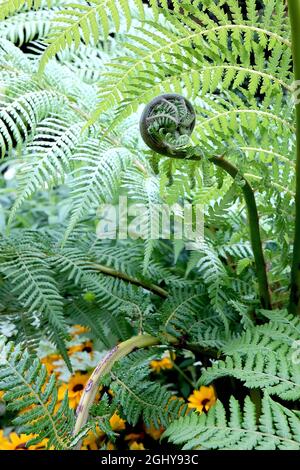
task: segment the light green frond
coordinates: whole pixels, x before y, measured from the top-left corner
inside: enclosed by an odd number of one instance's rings
[[[111,146],[104,142],[102,143],[95,139],[88,139],[76,149],[72,158],[72,162],[78,162],[79,164],[73,174],[72,190],[71,195],[73,202],[69,224],[65,234],[65,241],[77,223],[80,219],[92,210],[96,211],[99,206],[113,202],[113,198],[120,183],[122,173],[132,158],[132,154],[125,147],[117,147]],[[99,217],[102,212],[99,211]]]
[[[256,418],[256,407],[249,397],[246,397],[243,409],[235,398],[231,397],[230,402],[230,417],[226,416],[225,408],[220,401],[206,414],[197,415],[193,413],[172,423],[164,434],[167,439],[176,445],[183,445],[184,450],[196,449],[247,450],[273,450],[277,449],[284,450],[299,450],[300,428],[300,420],[296,414],[273,400],[266,395],[262,401],[262,411],[258,424]]]
[[[37,190],[48,189],[52,186],[58,184],[64,180],[65,173],[70,172],[72,154],[77,146],[84,140],[85,134],[81,132],[83,126],[83,122],[77,122],[71,114],[69,119],[57,117],[53,116],[45,119],[36,127],[34,138],[28,145],[25,150],[25,154],[19,174],[18,183],[17,197],[10,213],[9,224],[13,220],[17,211],[26,199],[30,198]]]
[[[41,120],[50,114],[58,112],[63,104],[62,97],[46,90],[29,92],[15,98],[10,99],[1,103],[0,112],[0,148],[3,155],[12,150],[15,140],[19,147],[24,141],[28,139],[29,134],[33,131]]]
[[[61,10],[55,20],[55,24],[48,38],[50,44],[42,56],[40,64],[40,70],[43,70],[47,61],[64,48],[74,43],[77,48],[81,41],[87,44],[92,43],[96,45],[100,37],[106,39],[114,27],[113,31],[119,31],[124,18],[128,29],[132,19],[129,0],[98,0],[92,5],[80,3],[67,5],[65,9]],[[143,3],[139,0],[134,1],[139,8],[141,14],[143,11]]]

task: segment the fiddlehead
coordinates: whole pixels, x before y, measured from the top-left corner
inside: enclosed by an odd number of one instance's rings
[[[182,156],[190,142],[190,136],[194,128],[196,119],[195,112],[190,102],[179,94],[164,94],[153,99],[145,108],[140,121],[140,131],[144,141],[154,151],[163,155],[177,156],[178,155]]]
[[[151,149],[160,154],[173,158],[178,158],[194,160],[200,160],[201,156],[197,147],[189,146],[191,135],[195,125],[196,117],[195,112],[190,102],[179,94],[164,94],[153,99],[145,108],[140,120],[140,127],[141,135],[144,141]],[[225,171],[234,179],[238,174],[243,182],[242,189],[247,207],[249,223],[250,238],[255,261],[261,306],[266,309],[271,309],[271,299],[266,270],[266,266],[262,246],[257,208],[254,193],[248,181],[241,175],[236,167],[222,157],[212,156],[208,160]]]

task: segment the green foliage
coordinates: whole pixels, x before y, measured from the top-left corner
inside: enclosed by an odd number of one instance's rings
[[[154,357],[154,351],[150,350],[150,352],[141,351],[137,351],[121,361],[115,368],[112,373],[112,380],[111,387],[115,395],[112,401],[120,406],[129,424],[135,425],[141,416],[147,426],[154,425],[157,429],[161,426],[167,426],[169,422],[180,416],[185,414],[187,408],[183,401],[173,396],[171,392],[165,387],[148,379],[149,373],[149,360]]]
[[[54,56],[59,51],[72,43],[78,47],[82,39],[85,44],[93,43],[97,44],[100,36],[106,39],[111,31],[119,32],[124,17],[128,29],[132,20],[132,16],[130,7],[132,2],[128,0],[95,0],[93,5],[81,3],[74,3],[66,6],[64,9],[60,10],[58,15],[55,19],[54,26],[49,36],[50,44],[41,58],[40,69],[43,70],[47,61]],[[143,18],[143,4],[141,0],[135,0],[134,3],[138,7],[140,17]]]
[[[0,356],[0,388],[5,391],[5,398],[8,402],[8,409],[14,411],[23,411],[14,419],[14,424],[20,427],[21,431],[28,434],[33,433],[38,436],[30,441],[29,445],[40,442],[43,438],[49,438],[48,447],[54,446],[57,449],[64,449],[68,448],[74,423],[74,415],[68,404],[68,398],[67,394],[58,409],[56,409],[57,401],[57,389],[54,375],[47,377],[46,367],[41,365],[38,359],[24,351],[18,346],[9,343],[1,345]]]
[[[16,417],[15,425],[49,439],[56,448],[69,448],[97,424],[113,439],[109,418],[117,409],[132,426],[139,422],[168,427],[165,435],[176,445],[188,448],[253,449],[299,449],[299,415],[300,377],[297,347],[300,336],[300,320],[286,314],[294,211],[295,165],[295,135],[293,101],[293,74],[289,24],[284,0],[244,1],[151,1],[149,7],[140,0],[83,0],[70,4],[64,0],[8,0],[1,4],[0,21],[0,152],[2,156],[0,190],[0,330],[13,340],[1,365],[0,388],[7,390],[5,397],[14,414],[34,403],[36,412],[26,411]],[[105,394],[91,410],[91,419],[78,436],[70,437],[74,420],[66,399],[57,412],[55,379],[47,377],[36,356],[41,341],[47,337],[71,367],[66,348],[69,326],[78,323],[88,327],[98,350],[105,355],[115,345],[143,332],[158,337],[163,346],[134,352],[116,364],[102,382],[114,391],[114,397]],[[196,113],[196,127],[188,142],[197,148],[201,161],[167,158],[146,149],[138,128],[142,107],[157,95],[177,92],[191,101]],[[254,189],[274,311],[261,311],[242,188],[244,174]],[[177,240],[172,233],[159,241],[153,236],[158,232],[157,204],[174,204],[182,217],[183,202],[203,205],[205,241]],[[126,197],[129,210],[138,205],[148,237],[141,237],[138,228],[130,224],[130,238],[116,240],[99,238],[99,225],[111,222],[105,204],[117,208],[120,196]],[[175,396],[187,397],[197,385],[214,382],[220,399],[208,415],[185,414],[187,405]],[[152,374],[148,362],[176,346],[176,366],[165,374]],[[222,155],[240,170],[234,180],[208,161],[213,155]],[[173,121],[159,110],[159,120],[172,130]],[[223,396],[224,382],[230,389],[230,405]],[[186,136],[175,144],[187,145]],[[248,388],[250,394],[241,405]]]
[[[235,398],[231,397],[230,402],[230,417],[227,418],[224,406],[218,401],[215,407],[206,414],[198,415],[193,413],[174,422],[164,434],[170,441],[180,445],[184,444],[183,449],[200,449],[263,450],[299,450],[299,434],[300,424],[299,417],[288,409],[273,400],[266,394],[262,400],[262,412],[257,423],[255,406],[250,397],[246,397],[243,409]]]
[[[279,316],[266,325],[251,327],[244,333],[238,337],[226,343],[223,349],[227,356],[225,361],[221,360],[216,362],[213,366],[205,370],[202,375],[200,381],[201,384],[207,384],[220,377],[228,375],[243,381],[247,388],[256,388],[258,384],[264,390],[269,394],[276,395],[285,400],[297,400],[300,396],[300,369],[299,365],[293,358],[293,344],[299,337],[299,330],[300,322],[298,318],[277,314]]]

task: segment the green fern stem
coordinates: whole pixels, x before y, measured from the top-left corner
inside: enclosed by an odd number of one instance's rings
[[[97,270],[104,274],[121,279],[132,284],[143,288],[163,298],[168,298],[168,292],[159,286],[156,285],[130,276],[122,272],[116,270],[112,268],[102,265],[94,263],[91,263],[92,267]]]
[[[214,156],[209,158],[209,161],[226,171],[234,180],[239,174],[242,184],[242,189],[247,209],[249,223],[250,237],[251,244],[255,262],[257,279],[261,304],[264,309],[271,310],[272,308],[271,298],[267,274],[265,258],[264,257],[260,232],[258,211],[253,190],[251,186],[245,177],[239,173],[239,171],[236,167],[221,156]],[[195,153],[194,155],[189,155],[188,158],[193,160],[199,160],[202,158]],[[181,158],[187,158],[184,154]],[[180,158],[177,155],[176,158]]]
[[[105,375],[109,373],[116,362],[127,355],[135,349],[138,348],[143,348],[159,344],[161,341],[160,339],[147,334],[144,334],[135,336],[119,344],[109,351],[103,359],[99,363],[94,370],[84,390],[79,404],[76,411],[77,416],[74,431],[74,435],[77,435],[78,433],[87,422],[90,408],[95,398],[101,378]],[[80,449],[81,445],[81,439],[74,448],[75,449]]]
[[[247,208],[249,224],[250,236],[251,244],[255,261],[257,280],[259,289],[260,301],[263,308],[268,310],[272,309],[270,291],[268,281],[265,261],[260,233],[259,220],[257,208],[254,193],[251,186],[244,176],[241,176],[242,184],[242,189]],[[239,173],[237,168],[222,157],[215,156],[210,158],[210,161],[228,173],[234,179]]]
[[[271,310],[272,308],[271,298],[264,255],[262,247],[262,243],[261,239],[258,213],[253,189],[245,177],[239,173],[239,171],[236,167],[221,156],[214,156],[209,158],[209,161],[226,171],[234,180],[239,174],[242,184],[242,189],[247,209],[250,233],[250,239],[255,262],[257,279],[260,299],[261,304],[264,309]],[[196,153],[188,156],[189,159],[194,160],[199,160],[202,158]],[[184,154],[182,157],[176,156],[176,158],[188,158]]]
[[[291,272],[291,284],[289,309],[291,313],[295,313],[300,314],[300,103],[298,102],[295,107],[296,109],[296,146],[297,150],[296,165],[296,184],[295,207],[295,228],[294,237],[293,256]],[[288,0],[288,6],[292,37],[292,47],[293,61],[294,77],[295,81],[300,80],[300,52],[299,41],[300,37],[299,33],[300,23],[300,0]]]

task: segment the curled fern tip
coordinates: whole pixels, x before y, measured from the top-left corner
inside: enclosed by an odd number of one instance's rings
[[[160,154],[172,157],[183,153],[190,141],[190,136],[192,133],[195,125],[196,117],[194,109],[190,102],[185,98],[178,94],[165,94],[158,96],[148,103],[143,112],[140,121],[140,129],[141,135],[144,141],[151,149]]]

